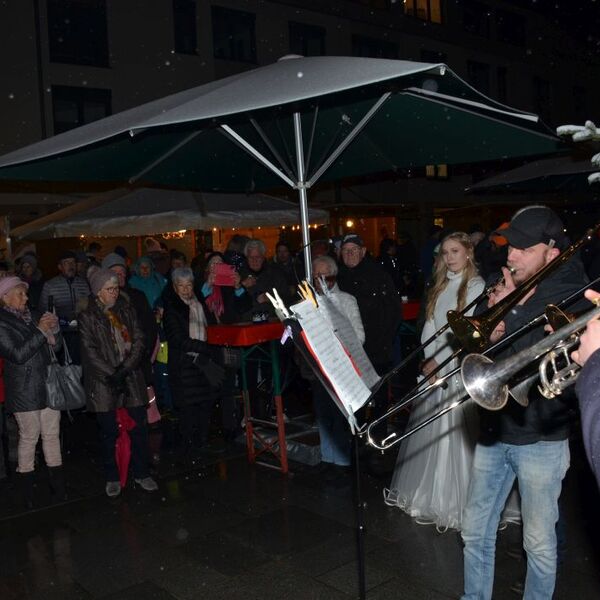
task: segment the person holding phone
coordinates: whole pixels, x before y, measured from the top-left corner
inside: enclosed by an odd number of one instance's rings
[[[32,510],[34,502],[35,454],[38,441],[41,437],[44,457],[48,470],[51,488],[56,500],[65,500],[65,487],[59,436],[61,413],[47,406],[46,374],[51,358],[49,346],[58,347],[62,340],[59,334],[59,323],[56,314],[45,312],[38,320],[31,313],[27,305],[29,285],[15,275],[0,279],[0,355],[4,360],[4,380],[6,395],[5,410],[14,415],[19,431],[17,475],[22,492],[24,507]]]
[[[244,313],[250,309],[252,304],[251,297],[241,285],[240,276],[234,267],[226,263],[222,254],[218,252],[214,252],[208,256],[201,293],[204,300],[208,319],[217,323],[231,323],[239,321]],[[235,349],[222,348],[222,363],[225,369],[225,376],[219,392],[218,402],[221,406],[223,437],[228,441],[233,441],[240,432],[240,416],[235,398],[235,376],[237,369],[237,361],[233,360]]]

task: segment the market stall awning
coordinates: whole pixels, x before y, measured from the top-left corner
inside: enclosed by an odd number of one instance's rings
[[[262,194],[218,194],[141,188],[133,191],[119,189],[87,199],[14,229],[11,234],[14,238],[35,240],[61,237],[88,236],[118,236],[154,234],[187,229],[202,229],[240,227],[275,227],[300,224],[297,203]],[[328,223],[328,211],[310,208],[309,213],[310,220],[317,224]]]

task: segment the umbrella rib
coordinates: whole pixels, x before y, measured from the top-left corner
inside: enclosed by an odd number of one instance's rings
[[[319,108],[318,103],[315,108],[311,130],[308,149],[307,151],[306,162],[305,168],[308,170],[312,153],[313,144],[315,135],[318,116]]]
[[[275,147],[262,128],[254,118],[251,118],[250,121],[261,138],[273,155],[276,158],[280,165],[290,178],[290,179],[294,177],[293,171],[291,169],[285,162]]]
[[[138,173],[131,177],[128,181],[129,185],[136,182],[155,167],[175,153],[182,147],[187,144],[201,133],[201,131],[195,131],[179,142],[145,167]]]
[[[313,186],[321,176],[342,153],[354,139],[364,128],[384,103],[393,94],[390,92],[385,92],[377,101],[348,135],[325,161],[313,175],[307,183],[307,187]]]
[[[246,152],[258,160],[262,164],[286,182],[290,187],[294,188],[296,187],[296,183],[278,168],[246,140],[229,126],[225,124],[220,125],[221,130],[235,142],[241,146]]]

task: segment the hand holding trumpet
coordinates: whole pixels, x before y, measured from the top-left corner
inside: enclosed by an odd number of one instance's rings
[[[600,321],[596,319],[592,319],[587,324],[585,331],[580,337],[580,343],[578,349],[571,353],[572,359],[582,367],[588,359],[594,352],[600,348]],[[596,303],[600,303],[600,293],[593,290],[586,290],[585,297],[589,300]]]

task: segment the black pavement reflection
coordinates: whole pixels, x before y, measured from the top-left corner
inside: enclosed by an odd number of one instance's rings
[[[332,600],[357,598],[357,575],[353,496],[350,480],[325,478],[317,468],[292,463],[289,477],[264,467],[247,465],[243,446],[229,446],[223,455],[182,464],[170,446],[168,425],[151,433],[159,491],[150,495],[129,486],[118,500],[106,499],[93,428],[84,415],[77,416],[72,430],[65,433],[66,463],[70,501],[52,507],[41,467],[37,481],[38,509],[28,513],[21,512],[10,484],[0,488],[0,600],[31,599],[60,600],[97,598],[158,600],[219,599],[323,599]],[[383,503],[382,489],[389,482],[389,475],[374,476],[363,473],[366,508],[366,558],[367,598],[375,600],[406,598],[412,600],[458,598],[462,585],[462,549],[457,532],[437,533],[434,527],[416,525],[412,519]],[[566,537],[555,598],[600,599],[600,498],[577,443],[573,443],[573,459],[561,501]],[[520,528],[511,526],[499,534],[494,599],[518,599],[510,587],[524,575],[525,562],[506,553],[519,545]],[[388,469],[393,467],[394,457],[388,457]]]

